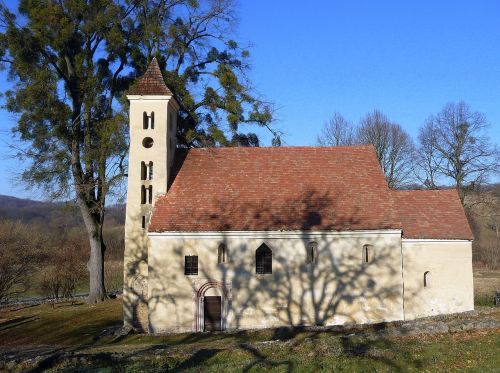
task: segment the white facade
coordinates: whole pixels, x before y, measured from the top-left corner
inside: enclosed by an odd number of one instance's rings
[[[474,309],[473,279],[472,266],[472,242],[464,240],[446,240],[402,239],[403,254],[405,301],[405,318],[409,320],[417,318],[441,314],[445,314],[469,311]]]
[[[438,314],[468,311],[473,309],[470,241],[417,242],[401,240],[401,231],[381,231],[344,232],[220,232],[150,233],[148,302],[150,333],[195,332],[204,331],[203,299],[207,296],[221,296],[221,324],[223,330],[259,328],[298,325],[325,325],[373,323],[410,319]],[[264,242],[273,252],[273,274],[261,275],[255,273],[255,251]],[[184,258],[188,255],[198,256],[198,275],[184,275]],[[307,247],[310,242],[317,242],[317,263],[307,263]],[[218,264],[218,248],[222,243],[227,249],[226,263]],[[424,289],[423,283],[424,273],[429,270],[434,274],[430,285]],[[370,254],[367,263],[364,257],[364,245],[369,245]]]

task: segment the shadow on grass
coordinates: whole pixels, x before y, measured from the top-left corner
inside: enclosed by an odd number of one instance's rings
[[[292,372],[294,367],[293,361],[289,360],[275,360],[271,359],[264,354],[260,351],[255,346],[247,344],[240,344],[239,347],[243,350],[251,353],[254,358],[254,360],[245,366],[243,370],[244,372],[248,372],[253,368],[259,366],[267,368],[276,368],[281,366],[285,367],[287,372]]]
[[[113,367],[142,366],[154,369],[160,367],[181,371],[192,368],[213,367],[213,358],[223,353],[221,356],[231,356],[227,352],[236,351],[240,353],[234,362],[239,370],[250,371],[270,369],[289,371],[299,370],[305,367],[321,369],[328,369],[330,364],[341,364],[341,360],[334,357],[347,357],[350,364],[358,357],[364,360],[369,360],[392,371],[402,371],[409,367],[419,368],[423,364],[410,353],[398,350],[398,345],[388,337],[392,328],[398,328],[399,323],[382,323],[371,325],[354,325],[319,327],[295,326],[256,330],[244,330],[232,332],[204,333],[195,333],[158,336],[130,335],[116,336],[115,332],[123,325],[118,317],[106,317],[89,322],[73,325],[67,334],[63,332],[58,338],[69,346],[63,348],[56,346],[48,351],[40,353],[24,354],[23,360],[37,357],[37,366],[31,371],[41,371],[53,369],[59,366],[87,369]],[[9,320],[0,325],[0,330],[36,320],[37,314],[30,316]],[[92,348],[111,347],[114,352],[92,351]],[[71,309],[71,305],[64,305],[62,310]],[[182,354],[176,355],[177,349]],[[245,355],[242,360],[241,353]],[[333,362],[329,356],[333,356]]]
[[[40,304],[28,304],[24,305],[20,305],[7,307],[4,309],[9,312],[14,312],[19,311],[30,308],[38,306]],[[1,307],[0,310],[1,311],[2,311]]]
[[[57,350],[45,358],[36,366],[30,370],[26,371],[29,373],[41,372],[55,368],[59,364],[65,363],[65,369],[72,371],[93,371],[98,368],[102,369],[108,367],[113,368],[112,371],[116,371],[117,368],[126,362],[118,360],[112,353],[107,353],[101,352],[90,355],[77,354],[70,356],[71,351]],[[68,364],[65,359],[72,359]]]
[[[39,317],[33,316],[26,316],[24,317],[19,317],[15,318],[2,322],[0,322],[0,331],[4,331],[24,324],[39,320]]]
[[[306,327],[269,329],[260,331],[245,331],[233,333],[207,334],[192,334],[185,336],[140,337],[139,341],[136,336],[129,337],[123,336],[120,340],[124,347],[140,341],[135,348],[120,348],[120,343],[111,343],[104,338],[94,338],[95,343],[83,344],[73,348],[61,348],[50,351],[31,371],[33,372],[54,369],[60,365],[68,369],[92,370],[110,367],[121,370],[131,366],[137,366],[145,369],[182,371],[195,368],[201,370],[216,367],[211,360],[222,353],[230,359],[234,352],[233,368],[243,371],[277,370],[290,372],[305,369],[317,370],[346,369],[368,365],[397,372],[411,368],[422,369],[425,364],[404,348],[400,348],[398,341],[380,336],[377,333],[386,331],[388,325],[379,324],[365,327],[339,328],[323,328],[319,330],[312,330]],[[91,351],[96,346],[114,346],[112,352]]]
[[[174,368],[173,371],[182,371],[193,367],[197,367],[201,368],[202,364],[207,360],[213,357],[220,352],[225,349],[202,349],[195,352],[191,357],[184,361],[179,365]]]

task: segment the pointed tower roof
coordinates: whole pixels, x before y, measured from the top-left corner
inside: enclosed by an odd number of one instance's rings
[[[170,89],[166,85],[163,79],[161,71],[156,58],[153,58],[149,65],[147,70],[145,73],[131,89],[128,95],[167,95],[171,96],[173,95]]]

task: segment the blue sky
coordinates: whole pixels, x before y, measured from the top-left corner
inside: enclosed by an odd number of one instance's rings
[[[253,44],[251,51],[253,68],[250,77],[257,90],[267,99],[275,103],[278,110],[275,126],[285,133],[284,141],[285,145],[313,145],[325,121],[336,111],[355,122],[366,113],[376,108],[387,114],[391,120],[398,122],[415,138],[424,120],[431,114],[436,113],[448,102],[464,100],[474,109],[485,114],[491,126],[489,131],[493,142],[500,144],[500,1],[384,1],[285,1],[241,0],[238,9],[240,22],[237,34],[240,42]],[[9,158],[7,146],[12,119],[5,111],[0,111],[0,194],[27,196],[32,195],[16,183],[17,162]],[[271,140],[265,132],[261,132],[263,145],[269,145]],[[5,75],[0,75],[0,89],[5,90]]]

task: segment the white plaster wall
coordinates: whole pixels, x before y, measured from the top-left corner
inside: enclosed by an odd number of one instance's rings
[[[401,231],[380,231],[378,232],[320,233],[307,234],[287,232],[193,233],[162,235],[150,233],[148,298],[150,329],[152,333],[198,331],[195,317],[197,306],[196,290],[209,280],[217,280],[225,285],[227,295],[221,290],[209,290],[223,295],[223,323],[227,329],[243,329],[290,325],[365,323],[399,320],[403,318],[402,292]],[[273,251],[273,275],[255,275],[255,251],[264,241]],[[199,276],[184,276],[184,255],[199,255]],[[318,242],[318,261],[314,264],[306,264],[306,246],[311,241]],[[228,248],[228,263],[217,265],[217,248],[222,241]],[[374,245],[371,263],[363,264],[362,249],[365,244]]]
[[[472,245],[471,241],[408,240],[402,239],[404,274],[404,294],[405,319],[411,320],[417,318],[440,314],[445,314],[469,311],[474,309],[472,258]],[[424,288],[424,275],[425,271],[430,271],[430,279],[428,286]]]

